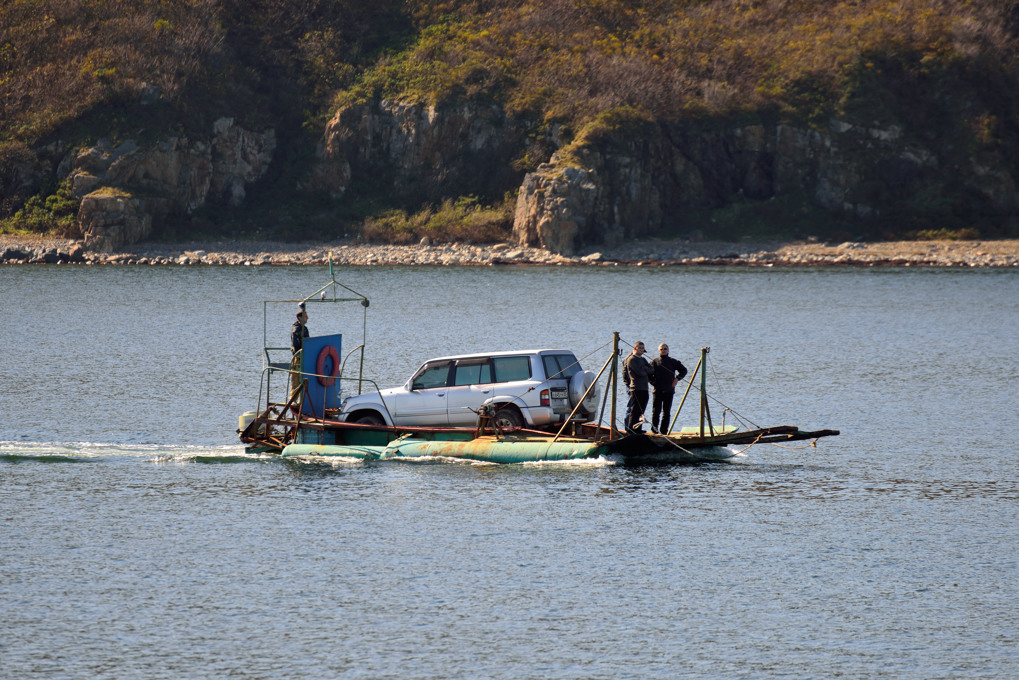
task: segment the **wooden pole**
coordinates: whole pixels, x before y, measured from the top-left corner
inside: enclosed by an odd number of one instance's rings
[[[699,435],[703,438],[705,434],[704,430],[705,418],[707,410],[706,381],[706,358],[710,348],[704,346],[701,350],[701,356],[699,364],[701,368],[700,410],[699,419]]]
[[[668,432],[666,434],[671,433],[672,430],[684,405],[694,380],[698,374],[701,366],[701,359],[699,359],[694,371],[690,376],[685,392],[669,426]]]
[[[617,402],[616,391],[617,393],[619,342],[619,331],[613,332],[613,345],[611,383],[611,392],[610,426],[609,441],[615,439],[617,434],[616,425]]]
[[[611,357],[603,366],[592,383],[573,409],[555,436],[552,441],[556,442],[571,422],[583,402],[597,385],[598,382],[609,366],[612,361]]]

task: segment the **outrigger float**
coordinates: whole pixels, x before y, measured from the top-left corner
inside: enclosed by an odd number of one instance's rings
[[[263,364],[257,410],[241,415],[238,432],[249,451],[274,453],[286,458],[337,457],[364,461],[431,458],[503,463],[519,463],[601,458],[622,465],[685,464],[726,461],[752,445],[809,441],[813,447],[819,438],[838,435],[838,430],[804,431],[795,426],[749,427],[712,423],[706,381],[707,347],[703,348],[667,434],[626,432],[617,428],[616,382],[619,371],[619,333],[613,333],[611,353],[588,392],[604,377],[606,386],[598,422],[580,422],[571,415],[554,431],[500,427],[489,407],[480,408],[475,428],[404,426],[345,422],[338,418],[344,386],[359,395],[366,386],[377,391],[379,385],[363,376],[365,343],[361,343],[340,360],[341,337],[337,335],[306,338],[299,363],[291,358],[289,347],[271,347],[268,342],[269,307],[274,304],[358,303],[362,308],[362,326],[366,334],[369,299],[337,281],[330,261],[330,282],[303,300],[266,300],[263,305]],[[698,426],[672,430],[698,375],[700,397]],[[347,362],[357,354],[357,376],[345,375]],[[609,425],[601,424],[609,408]]]

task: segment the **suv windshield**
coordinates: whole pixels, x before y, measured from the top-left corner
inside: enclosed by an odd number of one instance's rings
[[[557,354],[553,355],[542,355],[546,374],[549,379],[556,378],[563,378],[569,380],[577,373],[581,370],[579,363],[573,354]]]
[[[450,361],[446,361],[436,364],[426,365],[413,380],[412,385],[412,389],[428,389],[446,386],[448,377]]]

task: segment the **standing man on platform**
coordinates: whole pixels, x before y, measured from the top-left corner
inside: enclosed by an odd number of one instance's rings
[[[653,432],[667,434],[670,426],[671,408],[674,396],[675,386],[687,375],[687,370],[681,362],[670,357],[668,345],[662,342],[659,346],[659,356],[650,362],[654,372],[652,380],[653,389],[652,423],[651,427]]]
[[[645,346],[643,342],[638,341],[624,363],[623,375],[628,379],[631,398],[633,403],[626,425],[627,429],[632,432],[642,432],[640,425],[649,400],[649,380],[654,376],[654,369],[642,356],[645,352]]]
[[[292,352],[291,371],[290,369],[292,390],[297,389],[301,384],[302,352],[303,344],[303,340],[310,336],[307,326],[308,316],[304,302],[301,302],[298,308],[297,317],[291,328],[291,346]]]
[[[291,344],[292,354],[296,356],[302,349],[303,345],[303,339],[309,337],[309,332],[307,328],[308,315],[303,302],[299,304],[296,321],[292,324],[291,331]]]

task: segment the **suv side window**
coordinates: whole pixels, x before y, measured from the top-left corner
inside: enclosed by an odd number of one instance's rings
[[[521,357],[494,357],[492,361],[495,373],[495,382],[508,382],[529,380],[531,376],[530,358],[526,356]]]
[[[413,380],[412,385],[412,389],[427,389],[444,387],[447,385],[450,363],[449,361],[426,365]]]
[[[455,368],[453,386],[462,386],[480,384],[493,383],[491,367],[487,359],[475,360],[458,361]]]
[[[577,373],[581,370],[580,364],[573,354],[558,354],[556,355],[543,355],[542,358],[547,378],[562,378],[568,381]]]

